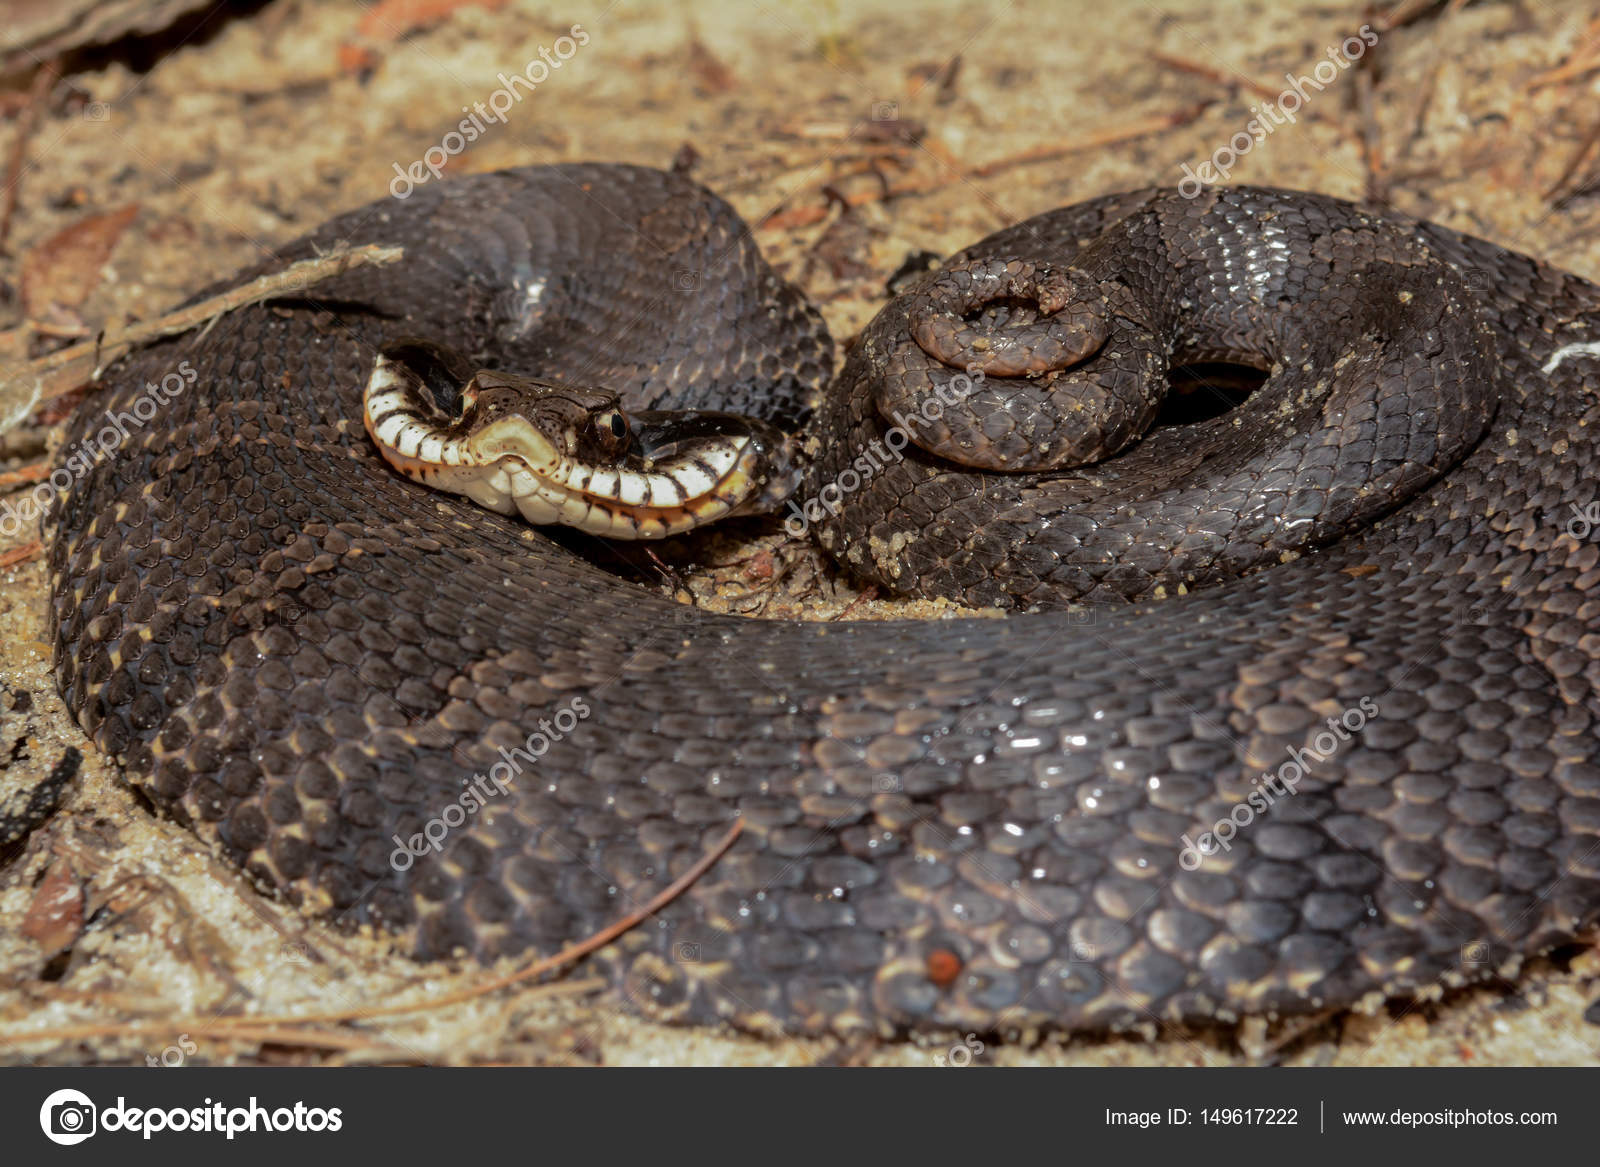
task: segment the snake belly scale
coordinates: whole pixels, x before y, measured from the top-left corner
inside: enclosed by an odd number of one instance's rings
[[[814,309],[768,269],[734,212],[686,179],[634,167],[577,164],[468,177],[334,219],[266,267],[345,242],[404,246],[398,268],[348,271],[304,298],[246,307],[117,364],[70,436],[83,437],[183,360],[197,380],[68,490],[55,516],[52,564],[59,687],[83,728],[143,791],[266,887],[346,926],[377,924],[417,958],[548,953],[649,901],[741,818],[739,840],[688,892],[597,956],[628,1006],[655,1017],[776,1032],[1103,1029],[1314,1011],[1481,977],[1591,930],[1600,911],[1600,545],[1567,529],[1569,509],[1600,495],[1600,291],[1583,280],[1478,239],[1327,198],[1256,189],[1114,196],[1043,215],[975,245],[882,311],[832,377],[832,346]],[[953,464],[915,443],[845,496],[817,533],[845,566],[891,590],[1022,609],[1001,618],[820,624],[745,619],[689,609],[612,576],[527,525],[408,481],[385,466],[362,429],[360,397],[378,347],[406,335],[445,340],[483,366],[618,392],[623,409],[723,408],[808,428],[815,457],[800,496],[813,498],[941,374],[1012,327],[1047,346],[1005,345],[982,389],[1010,420],[996,427],[954,406],[923,440],[1049,463],[1017,473]],[[1269,379],[1233,416],[1142,433],[1155,409],[1140,393],[1173,360],[1251,354]],[[1083,409],[1104,408],[1107,454],[1050,431],[1036,400],[1070,362]],[[1054,327],[1030,286],[1104,291],[1106,339]],[[445,813],[472,778],[516,770],[413,863],[395,863],[396,845]],[[1292,791],[1258,809],[1259,778],[1296,756],[1307,762]],[[1226,846],[1184,849],[1227,819]],[[964,280],[1003,291],[975,308]]]

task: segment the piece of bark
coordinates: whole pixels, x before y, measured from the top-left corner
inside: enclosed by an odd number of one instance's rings
[[[186,15],[216,6],[212,0],[7,0],[4,19],[0,21],[0,81],[31,72],[40,61],[87,48],[111,44],[126,37],[152,35],[169,27]]]

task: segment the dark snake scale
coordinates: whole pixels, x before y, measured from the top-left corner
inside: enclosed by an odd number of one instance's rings
[[[1485,241],[1329,198],[1260,189],[1116,195],[1043,215],[967,249],[883,308],[833,377],[833,347],[816,313],[766,266],[736,214],[688,180],[635,167],[541,167],[454,180],[336,218],[261,270],[351,242],[404,246],[398,267],[354,269],[296,299],[247,307],[121,361],[68,437],[86,438],[186,361],[196,377],[67,490],[55,516],[52,563],[58,684],[81,726],[150,798],[270,889],[343,926],[380,925],[419,958],[547,954],[638,909],[743,821],[743,834],[682,897],[593,957],[628,1007],[658,1018],[780,1032],[1099,1030],[1323,1011],[1508,974],[1520,959],[1590,934],[1600,910],[1600,541],[1571,519],[1600,496],[1600,288]],[[409,482],[384,466],[362,429],[359,397],[377,346],[401,336],[436,337],[484,367],[621,390],[625,408],[718,407],[805,425],[811,464],[791,511],[848,570],[887,592],[1010,609],[1003,615],[932,621],[802,623],[707,614],[608,573],[561,540]],[[1231,413],[1155,428],[1170,365],[1222,359],[1267,369],[1267,381]]]

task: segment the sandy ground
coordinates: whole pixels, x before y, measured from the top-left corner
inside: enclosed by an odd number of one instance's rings
[[[850,337],[881,304],[885,279],[916,249],[945,253],[997,227],[1051,207],[1125,187],[1177,182],[1245,128],[1258,104],[1374,20],[1359,3],[952,3],[700,4],[689,10],[653,0],[460,8],[444,22],[400,35],[394,3],[371,8],[280,0],[106,53],[67,73],[32,139],[10,246],[15,257],[86,215],[133,204],[139,208],[78,315],[96,327],[149,316],[340,210],[384,197],[395,174],[443,139],[469,106],[580,25],[588,40],[457,159],[453,172],[580,158],[668,165],[687,143],[700,157],[694,174],[756,222],[764,250],[822,306],[837,337]],[[0,572],[0,799],[36,784],[72,745],[86,756],[59,814],[0,860],[0,1060],[44,1063],[381,1061],[666,1064],[938,1063],[949,1042],[842,1048],[836,1041],[779,1042],[648,1024],[620,1013],[581,969],[554,986],[353,1024],[270,1025],[228,1034],[212,1020],[222,1014],[302,1014],[437,997],[483,979],[481,970],[407,965],[369,938],[335,934],[259,894],[182,830],[153,817],[64,715],[51,678],[45,565],[38,555]],[[1366,85],[1353,67],[1231,166],[1231,178],[1360,197],[1373,180],[1395,205],[1600,277],[1600,205],[1588,191],[1600,76],[1577,68],[1544,76],[1586,50],[1584,6],[1528,1],[1474,4],[1378,33]],[[1573,951],[1443,1001],[1395,1004],[1303,1024],[984,1047],[978,1064],[1593,1064],[1600,1060],[1600,1027],[1582,1020],[1600,965],[1593,951]],[[802,561],[781,582],[828,614],[852,598]],[[38,461],[55,434],[33,425],[0,442],[0,469]],[[711,592],[759,585],[770,563],[764,556],[708,579]],[[17,263],[4,259],[0,330],[21,323]],[[0,541],[0,555],[29,542],[28,533]]]

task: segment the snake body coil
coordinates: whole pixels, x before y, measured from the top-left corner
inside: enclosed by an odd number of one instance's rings
[[[694,863],[738,815],[746,827],[732,850],[658,916],[599,954],[631,1007],[672,1021],[730,1021],[759,1031],[1104,1028],[1317,1010],[1484,976],[1593,927],[1600,905],[1600,544],[1568,522],[1600,493],[1600,289],[1484,241],[1326,198],[1256,189],[1114,196],[1038,217],[970,248],[879,314],[826,394],[832,350],[817,315],[767,268],[732,210],[683,179],[632,167],[567,165],[464,178],[332,220],[269,267],[345,242],[404,246],[399,269],[349,271],[302,299],[248,307],[122,361],[71,436],[91,435],[184,360],[197,379],[83,474],[59,507],[52,558],[59,685],[80,724],[144,791],[266,885],[339,921],[395,929],[417,957],[548,952],[639,907]],[[363,432],[359,400],[377,347],[403,336],[438,337],[490,368],[619,391],[624,409],[722,408],[810,426],[815,460],[794,504],[843,563],[892,590],[1026,609],[1003,619],[839,624],[756,621],[689,610],[613,578],[533,529],[406,481],[385,466]],[[1240,359],[1269,371],[1266,384],[1231,414],[1153,429],[1172,363]]]

